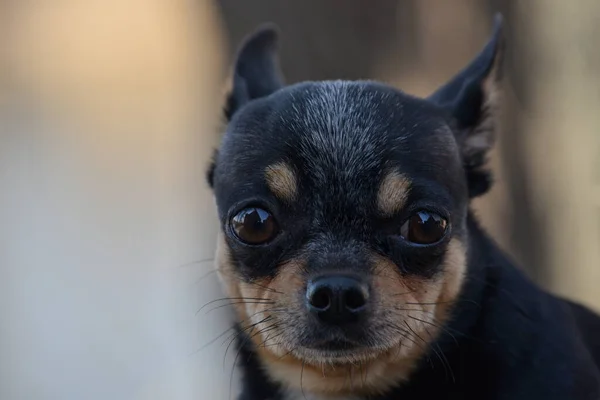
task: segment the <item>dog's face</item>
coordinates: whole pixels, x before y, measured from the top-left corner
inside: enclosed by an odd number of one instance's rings
[[[448,318],[464,279],[468,246],[466,220],[470,198],[488,190],[489,175],[481,166],[491,141],[491,121],[501,44],[499,22],[493,38],[472,64],[428,99],[419,99],[382,84],[370,82],[312,82],[283,87],[276,68],[274,49],[276,35],[272,29],[262,29],[247,40],[238,56],[228,108],[229,125],[208,175],[214,192],[222,226],[216,263],[238,315],[240,326],[272,378],[284,385],[322,393],[338,394],[380,392],[406,378]],[[347,379],[354,371],[357,379]]]

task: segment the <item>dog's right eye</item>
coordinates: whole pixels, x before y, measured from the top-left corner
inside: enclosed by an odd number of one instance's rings
[[[413,215],[404,224],[401,228],[401,235],[410,242],[423,245],[436,243],[442,239],[446,233],[448,221],[437,214],[425,211],[419,211]]]
[[[265,210],[260,208],[251,207],[241,211],[234,216],[231,221],[231,225],[234,233],[237,238],[244,243],[252,245],[258,245],[263,244],[273,239],[278,234],[278,226],[272,214]]]

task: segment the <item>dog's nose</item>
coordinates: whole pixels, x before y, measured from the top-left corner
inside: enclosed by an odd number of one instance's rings
[[[367,307],[369,296],[368,286],[357,279],[350,277],[338,275],[329,275],[320,277],[310,281],[308,285],[306,294],[307,306],[310,311],[318,316],[321,321],[334,324],[343,324],[357,321],[365,311]]]

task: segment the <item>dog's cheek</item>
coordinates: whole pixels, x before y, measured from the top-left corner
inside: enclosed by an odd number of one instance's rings
[[[290,342],[300,333],[295,330],[301,329],[302,321],[298,320],[302,305],[301,301],[306,285],[302,272],[304,268],[303,260],[290,260],[278,266],[276,274],[269,282],[260,283],[265,287],[260,298],[264,303],[257,306],[263,310],[264,317],[269,318],[268,327],[261,336],[261,348],[280,357],[289,352]]]
[[[404,341],[394,356],[399,362],[403,357],[405,361],[417,359],[422,356],[423,349],[438,336],[461,289],[464,280],[466,269],[466,252],[465,247],[459,239],[453,238],[449,243],[441,261],[441,271],[430,278],[409,274],[401,274],[397,266],[389,259],[379,256],[373,256],[375,263],[374,289],[379,299],[378,312],[381,316],[379,323],[396,327],[396,332],[389,331],[390,341],[402,335],[412,338]]]
[[[457,238],[452,238],[449,243],[442,262],[442,286],[437,299],[438,304],[435,311],[436,321],[445,321],[448,317],[449,312],[454,304],[460,293],[465,279],[467,267],[466,262],[466,247],[461,240]]]
[[[305,286],[302,276],[303,262],[299,260],[291,260],[279,266],[274,277],[264,277],[247,283],[240,277],[231,261],[231,251],[221,234],[218,241],[216,258],[220,277],[228,296],[233,298],[231,302],[238,317],[238,321],[260,353],[266,352],[281,357],[289,346],[284,345],[283,341],[294,336],[293,330],[295,326],[291,320],[294,313],[301,305],[299,299]]]
[[[400,312],[405,320],[404,324],[409,331],[411,335],[418,336],[419,340],[424,339],[429,342],[435,340],[449,316],[451,310],[460,292],[465,279],[466,267],[466,248],[458,238],[452,238],[448,244],[440,262],[440,271],[428,278],[416,275],[407,275],[402,278],[404,285],[409,290],[396,298],[396,304],[405,304],[405,310]]]
[[[239,273],[231,257],[231,250],[226,241],[221,231],[218,238],[216,257],[218,275],[221,281],[229,301],[237,315],[239,324],[242,329],[246,329],[253,325],[255,326],[245,332],[252,336],[256,331],[262,328],[262,325],[270,320],[268,313],[270,306],[268,302],[272,301],[268,296],[270,280],[266,278],[251,282],[245,282]]]
[[[263,333],[268,330],[270,325],[273,324],[273,317],[271,311],[275,307],[272,303],[274,300],[270,298],[269,294],[270,279],[265,278],[249,283],[243,280],[236,269],[231,257],[231,250],[227,244],[221,232],[218,239],[216,258],[218,274],[228,297],[230,297],[230,302],[237,316],[237,321],[240,327],[256,346],[261,345],[265,341]]]
[[[249,314],[243,302],[240,300],[243,296],[241,288],[241,280],[232,261],[231,254],[231,250],[225,240],[224,234],[220,232],[217,239],[217,248],[216,250],[215,259],[218,275],[227,297],[236,300],[230,300],[232,306],[238,317],[238,322],[244,322],[248,320]]]
[[[405,357],[411,358],[424,347],[422,341],[430,341],[433,332],[429,330],[427,324],[433,317],[436,307],[436,302],[442,287],[441,280],[434,278],[428,278],[418,275],[401,273],[399,267],[389,259],[378,255],[372,255],[375,265],[373,283],[373,288],[379,301],[376,308],[377,324],[388,327],[382,330],[385,334],[384,340],[390,343],[396,342],[404,336],[411,338],[403,341],[396,353],[398,359]]]

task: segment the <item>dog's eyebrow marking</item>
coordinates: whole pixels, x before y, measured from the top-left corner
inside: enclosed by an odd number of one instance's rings
[[[268,166],[265,170],[265,176],[267,184],[272,193],[281,200],[286,201],[292,201],[297,197],[298,187],[297,178],[293,169],[285,162],[278,162]]]
[[[378,193],[377,200],[377,205],[380,212],[383,216],[391,216],[403,208],[407,200],[411,182],[406,176],[396,171],[391,171],[385,175],[381,182]]]

